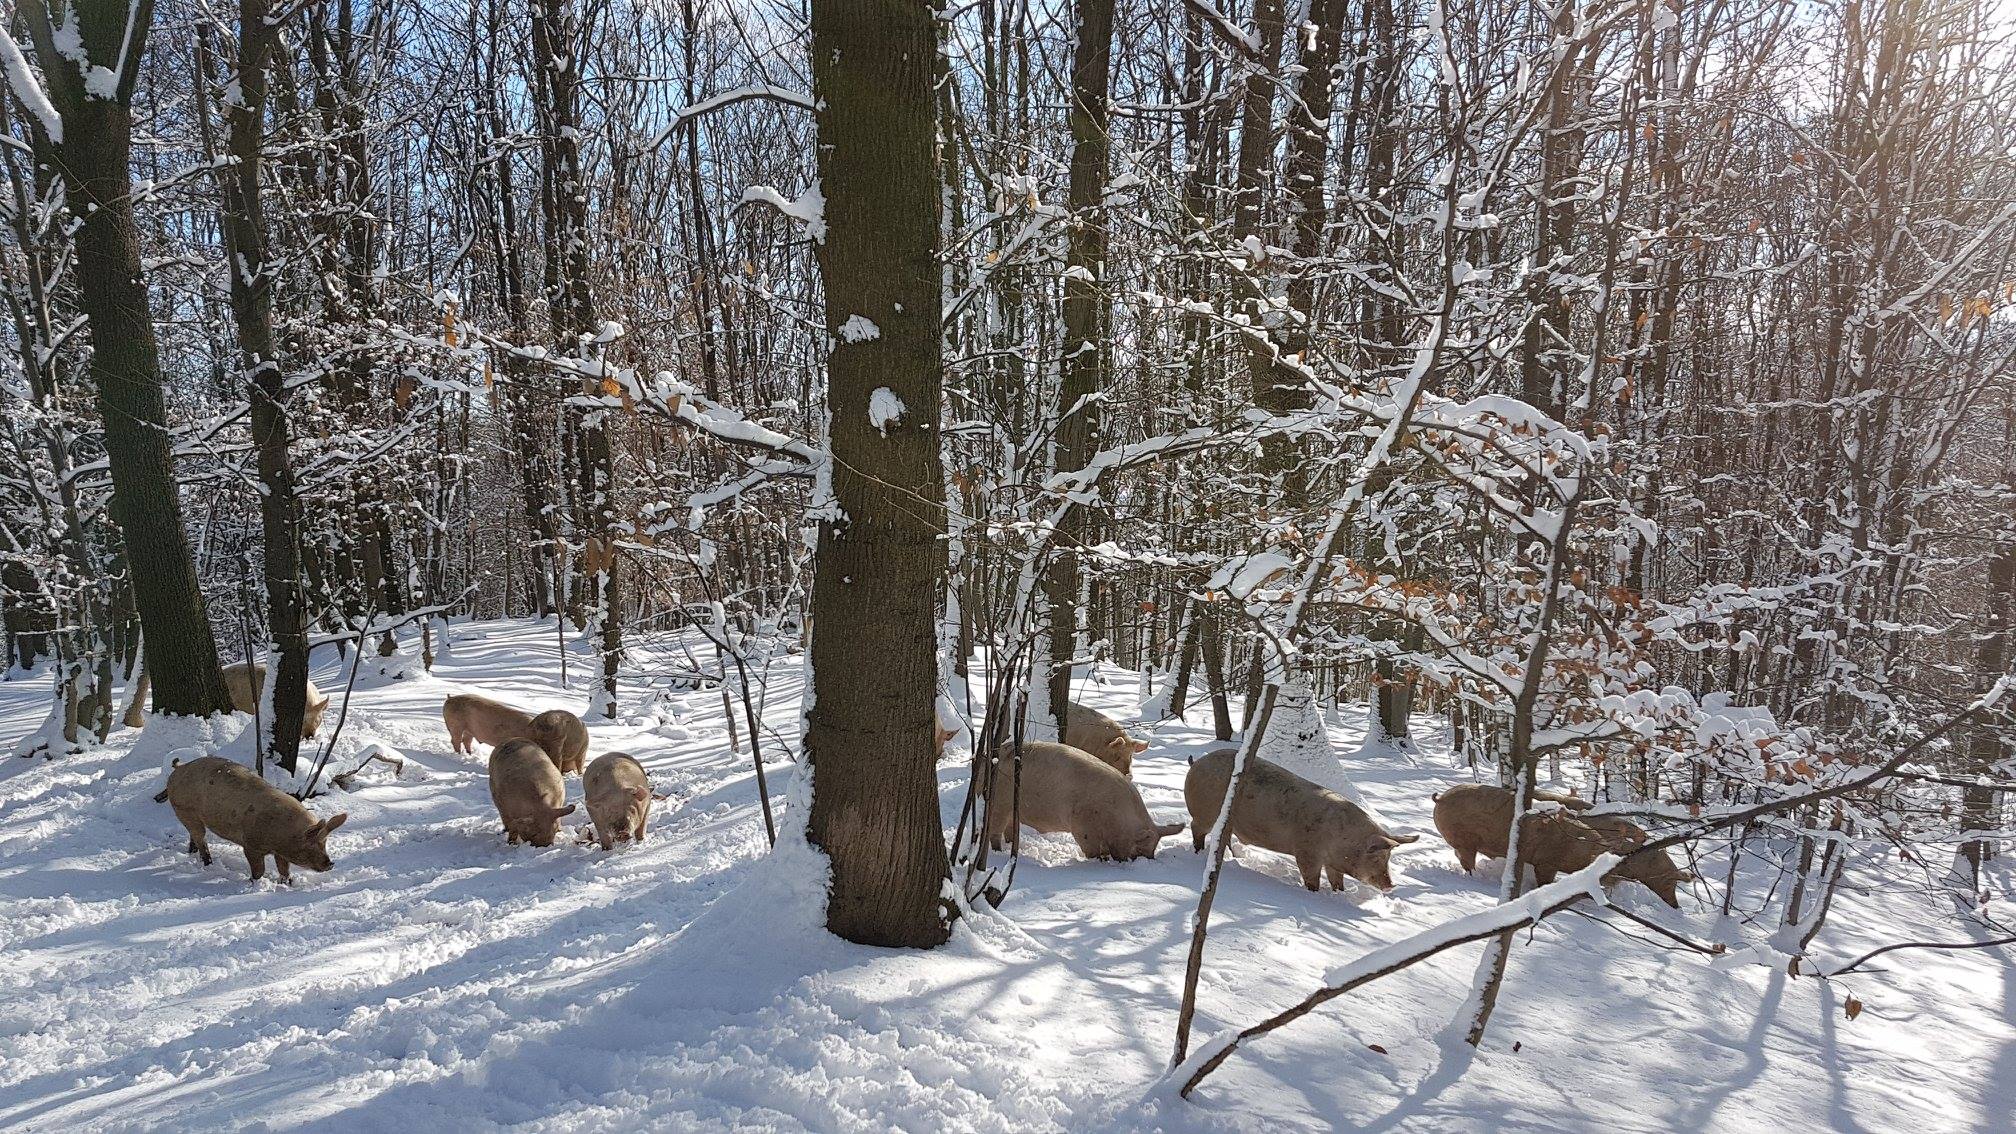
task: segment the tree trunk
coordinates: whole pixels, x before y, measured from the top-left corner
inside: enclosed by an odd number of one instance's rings
[[[277,660],[271,678],[270,736],[261,740],[269,758],[291,775],[298,759],[308,677],[308,633],[299,584],[299,506],[290,459],[290,420],[272,320],[272,277],[266,271],[267,247],[262,196],[263,136],[269,63],[278,32],[266,0],[241,0],[237,75],[238,97],[226,106],[231,167],[223,173],[222,227],[228,255],[232,311],[250,404],[251,423],[261,485],[260,507],[263,541],[263,570],[272,652]]]
[[[608,345],[597,337],[588,248],[587,193],[580,152],[579,90],[584,56],[580,18],[559,0],[534,0],[531,33],[535,59],[540,60],[543,101],[541,185],[548,229],[547,298],[555,335],[564,353],[577,354],[584,369],[579,392],[585,398],[604,397],[602,374]],[[614,719],[622,648],[615,540],[618,534],[613,453],[602,409],[577,409],[567,417],[576,454],[578,523],[583,539],[577,623],[594,628],[600,644],[600,690],[591,697],[589,716]]]
[[[812,595],[811,697],[806,742],[814,789],[807,834],[831,860],[826,926],[840,937],[866,944],[930,948],[947,940],[951,924],[941,894],[949,876],[936,780],[934,595],[944,563],[943,472],[938,429],[941,391],[941,307],[935,74],[937,55],[935,12],[924,0],[813,0],[810,32],[820,180],[826,199],[826,239],[818,246],[831,348],[828,364],[831,505],[821,522]]]
[[[124,537],[158,712],[203,717],[231,709],[182,517],[149,298],[141,276],[138,235],[132,207],[130,102],[151,17],[151,1],[81,0],[66,8],[66,32],[72,24],[84,51],[59,52],[46,0],[28,0],[22,7],[64,131],[49,155],[69,186],[71,207],[80,220],[75,237],[79,305],[87,318],[93,350],[90,369],[98,394],[113,488],[112,513]],[[88,93],[79,66],[52,62],[74,58],[127,60],[110,99]]]
[[[1102,205],[1109,177],[1109,86],[1114,0],[1078,0],[1069,124],[1072,140],[1067,201],[1071,212],[1063,293],[1064,336],[1056,440],[1056,471],[1080,471],[1099,446],[1101,414],[1096,398],[1105,385],[1103,330],[1107,316],[1103,277],[1107,238]],[[1072,668],[1086,619],[1079,600],[1083,577],[1077,550],[1091,540],[1086,509],[1068,506],[1058,524],[1054,552],[1044,579],[1050,622],[1049,704],[1059,739],[1066,735]]]

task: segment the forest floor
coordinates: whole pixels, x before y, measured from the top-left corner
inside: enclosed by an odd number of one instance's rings
[[[186,835],[163,803],[160,745],[127,733],[80,757],[0,763],[0,1130],[190,1129],[477,1130],[1156,1131],[1952,1131],[2005,1129],[2016,1104],[2016,964],[2001,950],[1893,953],[1870,972],[1833,981],[1789,977],[1764,925],[1722,918],[1702,886],[1672,912],[1642,889],[1618,888],[1617,902],[1680,933],[1739,946],[1718,960],[1673,950],[1614,914],[1563,915],[1520,937],[1506,994],[1482,1052],[1449,1039],[1479,954],[1466,946],[1342,998],[1240,1051],[1186,1103],[1164,1081],[1202,858],[1178,835],[1151,862],[1086,863],[1067,840],[1035,836],[1002,909],[966,920],[947,947],[925,955],[848,946],[817,930],[816,893],[804,859],[769,859],[749,756],[729,751],[718,689],[668,694],[669,722],[591,726],[592,752],[630,751],[664,792],[643,845],[610,853],[573,840],[580,813],[552,849],[506,846],[488,796],[482,759],[453,754],[438,715],[445,694],[478,690],[531,707],[583,707],[584,652],[562,688],[552,622],[461,624],[432,677],[360,681],[333,768],[373,741],[404,754],[403,775],[380,763],[312,807],[351,818],[330,840],[334,871],[249,884],[242,856],[223,844],[209,868],[182,852]],[[1228,862],[1210,939],[1197,1036],[1250,1022],[1300,998],[1332,967],[1383,943],[1493,903],[1494,878],[1464,875],[1428,821],[1431,792],[1471,777],[1432,741],[1410,756],[1362,750],[1363,720],[1345,715],[1333,738],[1365,798],[1396,827],[1426,834],[1395,854],[1393,893],[1305,893],[1287,859],[1254,849]],[[1925,896],[1877,889],[1858,863],[1815,950],[1823,963],[1903,939],[1952,940],[1957,930]],[[1158,821],[1182,817],[1184,758],[1213,748],[1207,710],[1150,728],[1134,775]],[[789,656],[769,672],[770,784],[780,804],[792,773],[781,738],[795,739],[801,660]],[[0,752],[40,723],[49,689],[45,674],[0,683]],[[1140,696],[1135,676],[1089,674],[1080,699],[1131,722]],[[648,681],[690,665],[668,639],[631,658]],[[948,827],[962,802],[965,767],[955,759],[940,769]],[[325,690],[344,685],[333,652],[314,667]]]

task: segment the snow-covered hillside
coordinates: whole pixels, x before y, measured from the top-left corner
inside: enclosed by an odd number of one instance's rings
[[[1126,1130],[1941,1131],[2005,1129],[2016,1106],[2016,968],[2002,952],[1906,953],[1837,983],[1789,976],[1775,953],[1749,950],[1716,960],[1659,947],[1643,929],[1601,913],[1560,916],[1520,939],[1505,1000],[1481,1054],[1445,1038],[1475,969],[1476,949],[1462,949],[1343,998],[1242,1050],[1187,1103],[1163,1084],[1202,857],[1178,836],[1152,862],[1082,862],[1069,840],[1035,837],[1004,908],[966,921],[949,947],[926,955],[855,948],[823,934],[804,856],[768,857],[749,758],[727,748],[719,690],[671,693],[676,723],[592,726],[593,752],[630,751],[665,792],[644,845],[608,854],[567,837],[549,850],[504,845],[478,759],[453,755],[438,715],[445,694],[475,689],[529,706],[580,709],[586,694],[560,687],[552,623],[462,624],[433,677],[359,684],[341,752],[375,741],[404,753],[403,775],[380,763],[312,807],[351,818],[330,841],[334,871],[254,884],[230,847],[208,868],[183,853],[184,831],[154,795],[162,773],[125,732],[106,750],[50,762],[7,759],[0,771],[0,1127],[10,1130],[309,1128],[331,1130]],[[1252,849],[1226,867],[1203,981],[1200,1038],[1300,999],[1328,969],[1382,942],[1492,903],[1493,881],[1465,876],[1427,822],[1430,792],[1469,776],[1432,745],[1413,761],[1380,751],[1346,761],[1370,805],[1423,840],[1397,854],[1392,895],[1305,893],[1288,860]],[[1839,957],[1910,937],[1950,938],[1912,898],[1845,886],[1820,947]],[[1134,773],[1157,819],[1182,818],[1184,758],[1211,747],[1206,713],[1156,727]],[[1720,923],[1700,890],[1676,913],[1629,887],[1616,900],[1693,938],[1756,943],[1769,928]],[[793,657],[770,671],[771,784],[784,796],[800,677]],[[41,675],[0,684],[0,748],[40,723],[49,684]],[[1083,699],[1131,721],[1140,689],[1132,674],[1088,678]],[[663,674],[686,665],[679,649],[633,655],[639,674]],[[947,821],[956,816],[965,773],[956,760],[941,769]],[[317,655],[316,680],[340,691],[336,659]],[[1339,751],[1355,751],[1363,730],[1354,718],[1337,731]]]

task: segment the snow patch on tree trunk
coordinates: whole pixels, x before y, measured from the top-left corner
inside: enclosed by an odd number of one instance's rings
[[[1332,750],[1323,718],[1307,678],[1294,675],[1282,684],[1266,733],[1256,753],[1259,757],[1342,795],[1362,806],[1363,801],[1346,776],[1343,766]]]
[[[886,438],[890,425],[899,422],[908,408],[889,387],[879,387],[871,393],[868,408],[869,422]]]

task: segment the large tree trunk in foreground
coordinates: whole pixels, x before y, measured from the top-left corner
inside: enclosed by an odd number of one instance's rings
[[[201,717],[231,708],[181,516],[157,347],[140,262],[130,180],[131,124],[130,101],[151,16],[151,0],[78,0],[66,8],[65,24],[74,21],[85,59],[127,61],[110,99],[86,91],[84,76],[75,65],[49,65],[71,57],[58,52],[46,0],[28,0],[22,7],[64,129],[50,156],[69,184],[71,211],[81,219],[74,239],[79,296],[93,349],[90,370],[98,392],[113,489],[112,514],[122,529],[157,712]]]
[[[922,0],[814,0],[811,22],[819,172],[826,200],[826,236],[819,249],[832,347],[828,368],[832,507],[821,525],[812,598],[812,698],[806,742],[815,787],[807,832],[832,863],[826,926],[840,937],[867,944],[930,948],[949,937],[949,914],[941,896],[949,873],[936,782],[934,595],[944,558],[943,472],[939,445],[941,300],[938,262],[939,210],[935,114],[936,30],[932,9]]]

